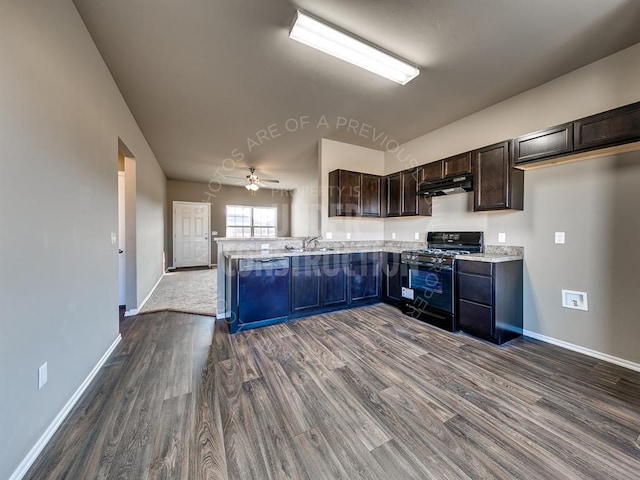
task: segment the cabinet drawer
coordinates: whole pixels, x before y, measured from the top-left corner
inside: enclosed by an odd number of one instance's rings
[[[335,265],[344,265],[348,264],[349,258],[349,254],[326,254],[321,256],[321,264],[324,265],[334,266]]]
[[[466,327],[480,334],[494,335],[493,309],[490,307],[463,300],[459,300],[458,322],[459,326],[464,330]]]
[[[291,264],[292,268],[301,268],[316,267],[320,265],[323,259],[323,255],[303,255],[291,257]]]
[[[476,261],[470,260],[461,260],[457,262],[458,272],[462,273],[466,273],[491,276],[493,264],[489,262]]]
[[[354,253],[350,254],[350,264],[359,264],[363,263],[363,264],[379,262],[380,260],[380,252],[370,252],[366,253]]]
[[[464,274],[458,274],[459,298],[487,305],[491,305],[493,296],[492,278],[490,277]]]

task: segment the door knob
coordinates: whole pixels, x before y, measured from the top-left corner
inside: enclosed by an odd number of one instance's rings
[[[121,254],[125,252],[121,249],[119,249],[119,254]]]

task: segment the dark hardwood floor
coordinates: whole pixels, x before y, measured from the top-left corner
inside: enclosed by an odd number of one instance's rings
[[[26,476],[31,479],[370,479],[638,479],[640,470],[640,374],[530,339],[519,339],[499,347],[459,334],[450,334],[406,317],[390,306],[378,305],[305,319],[230,336],[226,325],[210,318],[170,312],[142,315],[121,322],[124,340]]]

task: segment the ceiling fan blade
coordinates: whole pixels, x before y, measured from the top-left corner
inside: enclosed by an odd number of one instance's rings
[[[259,180],[260,182],[271,183],[280,183],[280,181],[279,180],[269,179],[264,179],[260,178]]]
[[[232,176],[227,176],[226,178],[230,179],[245,180],[246,182],[247,178],[248,177],[238,177]]]

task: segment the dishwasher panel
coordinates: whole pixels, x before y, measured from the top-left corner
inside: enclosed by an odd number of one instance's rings
[[[252,259],[240,260],[238,268],[238,322],[242,324],[274,319],[287,316],[289,312],[289,291],[290,281],[289,258],[271,258],[269,259]]]

